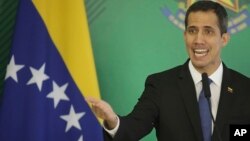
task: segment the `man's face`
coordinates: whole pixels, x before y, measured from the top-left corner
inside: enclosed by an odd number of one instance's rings
[[[196,12],[192,12],[189,14],[186,31],[185,30],[184,35],[186,46],[187,51],[192,63],[197,70],[201,73],[203,72],[207,72],[209,74],[213,73],[218,67],[219,66],[221,61],[220,58],[221,50],[227,43],[229,39],[229,37],[228,33],[224,33],[222,36],[219,28],[218,19],[215,13],[212,11],[202,12],[204,11],[200,11]]]

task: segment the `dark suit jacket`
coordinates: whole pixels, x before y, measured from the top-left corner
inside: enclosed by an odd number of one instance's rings
[[[149,133],[154,127],[156,130],[156,134],[158,141],[202,141],[202,134],[199,113],[199,109],[196,94],[194,83],[188,68],[188,61],[183,65],[160,73],[154,74],[148,77],[145,84],[145,89],[142,95],[139,99],[138,102],[131,113],[124,117],[120,117],[120,126],[116,135],[112,141],[137,141]],[[237,72],[229,69],[223,64],[223,76],[220,99],[218,109],[216,120],[216,127],[220,133],[223,141],[229,141],[229,124],[250,124],[250,79]],[[212,141],[218,141],[218,136],[214,130]],[[111,138],[105,133],[105,140],[111,140]]]

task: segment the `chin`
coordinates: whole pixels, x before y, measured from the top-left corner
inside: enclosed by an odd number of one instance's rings
[[[191,59],[191,61],[194,67],[197,68],[204,68],[205,67],[207,63],[205,62],[204,61]]]

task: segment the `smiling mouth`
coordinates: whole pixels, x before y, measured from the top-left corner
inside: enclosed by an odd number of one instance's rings
[[[209,51],[208,49],[194,49],[193,51],[196,57],[202,57],[207,55]]]

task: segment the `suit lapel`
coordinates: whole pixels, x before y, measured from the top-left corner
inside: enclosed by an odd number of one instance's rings
[[[234,104],[232,104],[234,93],[234,91],[232,85],[231,75],[229,70],[223,63],[223,76],[222,80],[221,93],[218,108],[216,120],[216,125],[220,132],[220,134],[221,136],[223,132],[223,128],[224,124],[228,121],[228,119],[230,112],[231,106]],[[213,138],[217,138],[216,136],[214,135],[215,137]]]
[[[198,141],[201,141],[202,139],[202,134],[200,121],[199,110],[196,94],[194,83],[188,68],[188,60],[183,66],[183,68],[179,76],[179,86],[181,91],[181,95],[183,99],[187,113],[192,125],[196,136]]]

